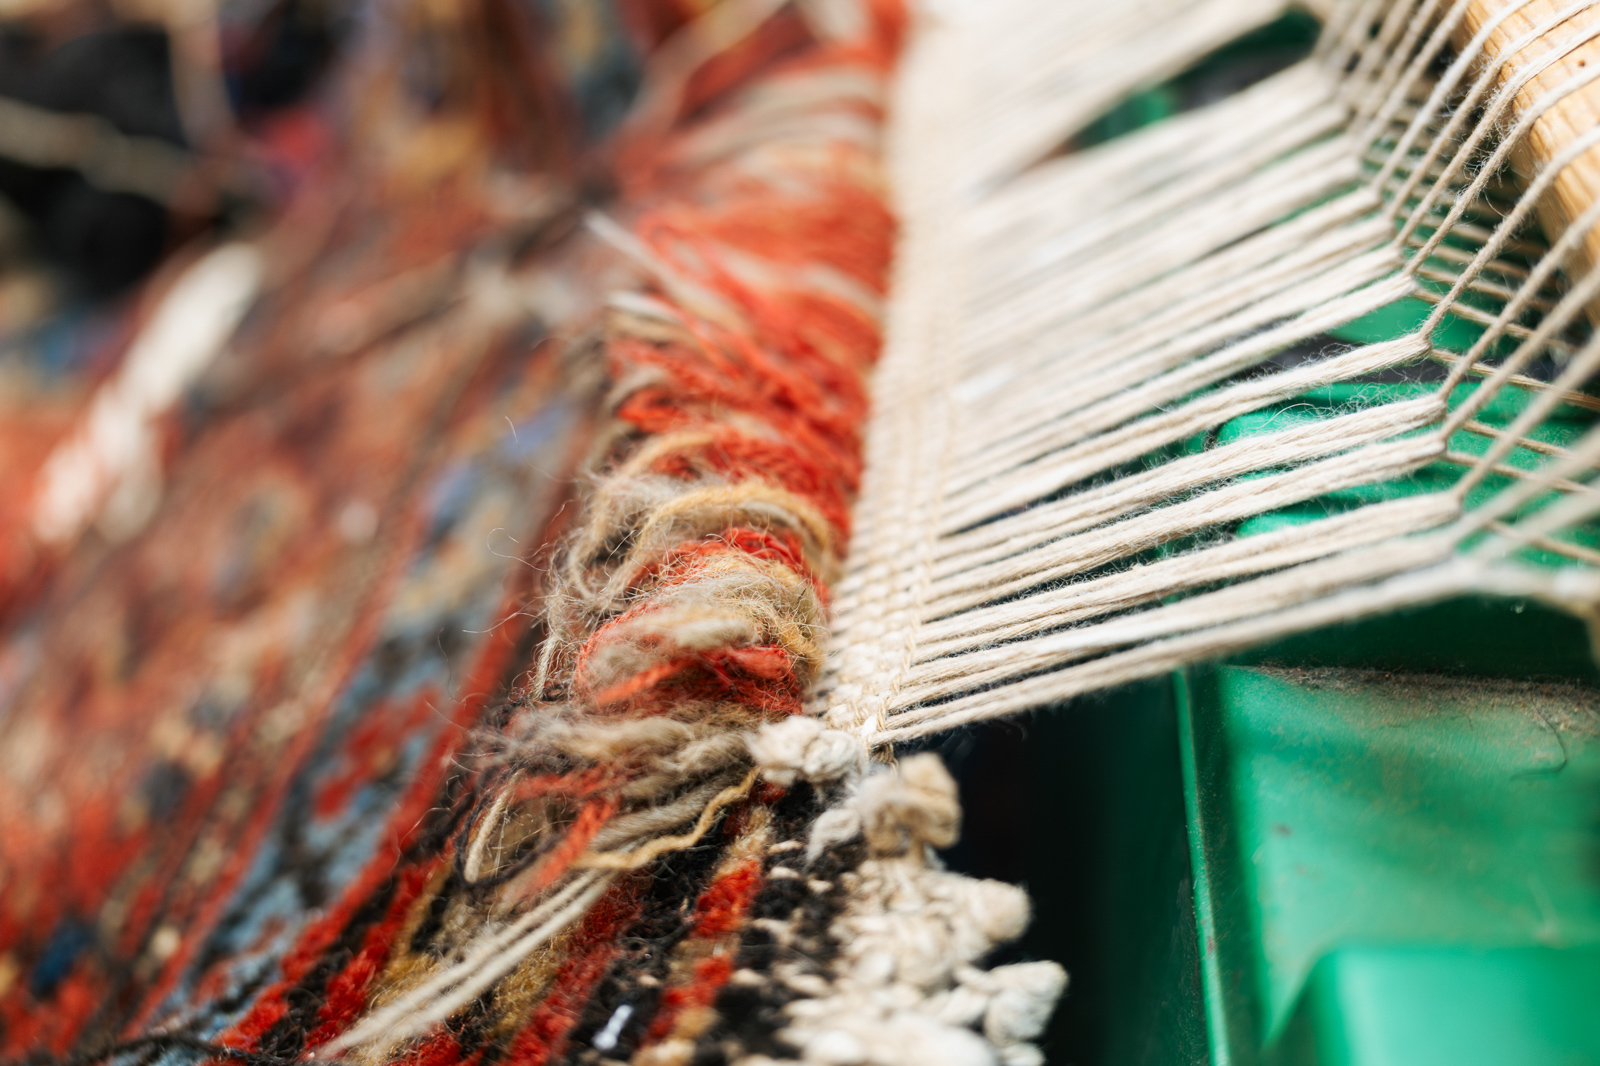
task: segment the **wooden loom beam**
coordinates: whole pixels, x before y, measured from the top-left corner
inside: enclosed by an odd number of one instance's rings
[[[1553,45],[1584,29],[1598,35],[1555,60],[1517,93],[1512,106],[1518,118],[1527,113],[1544,94],[1600,61],[1600,8],[1598,4],[1567,19],[1546,34],[1544,40],[1510,57],[1500,71],[1499,84],[1508,84],[1545,52],[1544,41]],[[1523,181],[1527,181],[1578,138],[1600,125],[1600,83],[1600,78],[1563,98],[1535,120],[1523,144],[1514,152],[1513,165]],[[1552,244],[1600,195],[1600,146],[1592,147],[1563,169],[1538,205],[1538,218]],[[1489,57],[1500,55],[1510,43],[1544,23],[1570,4],[1570,0],[1533,0],[1508,14],[1488,36],[1483,49]],[[1518,5],[1516,0],[1472,0],[1458,35],[1458,45],[1472,38],[1493,18]],[[1578,276],[1600,264],[1600,225],[1588,231],[1567,274]],[[1600,315],[1600,307],[1589,306],[1591,320]]]

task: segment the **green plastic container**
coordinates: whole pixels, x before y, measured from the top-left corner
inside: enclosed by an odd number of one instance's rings
[[[1026,882],[1039,907],[1019,956],[1059,958],[1074,982],[1046,1038],[1049,1062],[1085,1066],[1388,1066],[1600,1066],[1600,685],[1583,624],[1532,603],[1466,600],[1300,636],[1232,662],[1205,666],[1040,712],[1026,725],[991,727],[980,740],[991,777],[973,792],[1010,788],[1015,794],[995,820],[977,806],[969,817],[991,847],[1015,819],[1027,842],[1008,863],[977,863],[977,872]]]
[[[1594,689],[1579,679],[1512,679],[1465,672],[1416,673],[1344,666],[1229,666],[1193,670],[1177,680],[1185,795],[1212,1063],[1334,1066],[1600,1063],[1600,711]],[[1525,636],[1549,635],[1563,619],[1535,616]],[[1455,607],[1492,618],[1492,605],[1435,607],[1435,617]],[[1493,673],[1503,673],[1512,648],[1502,646]],[[1516,643],[1515,625],[1499,629],[1505,646]],[[1426,618],[1410,618],[1414,630],[1426,631]]]

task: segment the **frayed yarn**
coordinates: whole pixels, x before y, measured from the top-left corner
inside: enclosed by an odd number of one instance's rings
[[[874,762],[862,741],[803,713],[825,662],[831,581],[842,572],[861,469],[861,440],[894,231],[878,163],[883,87],[900,26],[894,4],[862,0],[843,40],[784,21],[811,43],[773,66],[759,29],[728,51],[760,73],[666,131],[630,127],[652,150],[619,152],[624,199],[590,223],[597,250],[638,271],[581,342],[602,358],[612,385],[589,469],[582,511],[550,568],[539,657],[525,684],[478,735],[447,861],[410,920],[409,945],[371,983],[364,1016],[319,1031],[318,1057],[462,1063],[491,1052],[521,1066],[596,1057],[655,1066],[791,1060],[834,1066],[1035,1063],[1032,1044],[1065,980],[1053,963],[980,970],[982,957],[1027,925],[1027,899],[1020,890],[943,871],[930,851],[955,842],[961,819],[954,783],[934,756],[916,756],[893,768]]]
[[[594,1048],[650,1066],[789,1059],[838,1066],[935,1062],[1033,1064],[1032,1045],[1065,981],[1054,963],[982,971],[974,964],[1026,926],[1029,908],[1021,890],[942,871],[930,850],[954,843],[961,821],[954,783],[934,756],[916,756],[895,769],[873,764],[861,740],[802,713],[823,664],[830,582],[841,571],[860,468],[867,374],[876,358],[892,222],[882,203],[872,123],[882,117],[861,76],[880,70],[892,20],[868,3],[858,21],[869,37],[834,43],[752,91],[749,108],[785,111],[776,137],[733,108],[696,129],[675,161],[674,187],[695,171],[696,196],[668,196],[627,224],[596,218],[594,231],[644,271],[646,289],[612,300],[603,347],[613,386],[583,521],[558,563],[545,614],[548,636],[530,689],[496,742],[506,779],[481,799],[483,834],[521,826],[495,855],[537,855],[516,879],[535,895],[582,870],[631,871],[716,837],[723,847],[683,938],[662,956],[658,994],[620,1000],[589,1037]],[[825,925],[793,895],[795,885],[827,897]],[[631,175],[631,188],[658,188],[665,170]],[[846,116],[865,134],[861,139],[836,139]],[[804,960],[782,957],[812,939]]]
[[[840,949],[831,967],[819,976],[791,959],[774,966],[772,979],[801,994],[782,1010],[788,1024],[776,1035],[804,1062],[824,1066],[1036,1066],[1044,1059],[1032,1041],[1043,1029],[1067,982],[1064,970],[1054,962],[1017,963],[983,970],[977,964],[998,945],[1017,939],[1028,925],[1031,907],[1023,890],[997,881],[975,879],[943,870],[930,849],[955,842],[961,815],[953,781],[936,756],[921,754],[858,779],[850,796],[815,821],[809,842],[807,870],[858,843],[869,857],[838,877],[843,906],[829,928]],[[768,730],[757,750],[779,753],[790,761],[797,745],[779,746],[805,731],[820,740],[830,731]],[[795,943],[799,938],[792,921],[768,925],[780,942]],[[741,1066],[765,1066],[781,1058],[768,1054],[743,1057]]]

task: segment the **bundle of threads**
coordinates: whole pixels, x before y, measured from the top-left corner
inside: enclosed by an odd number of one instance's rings
[[[835,1066],[1035,1066],[1043,1057],[1033,1045],[1066,981],[1053,962],[982,968],[984,958],[1027,926],[1028,900],[1019,888],[945,872],[933,851],[955,842],[961,816],[954,783],[933,755],[876,762],[857,736],[825,728],[806,708],[826,648],[829,584],[842,569],[895,231],[879,159],[887,84],[906,19],[893,0],[789,4],[728,0],[666,42],[613,155],[617,199],[587,221],[592,237],[564,255],[593,278],[633,277],[597,317],[569,313],[556,344],[568,368],[602,361],[611,384],[579,511],[542,589],[542,622],[519,638],[514,623],[481,644],[451,716],[466,732],[438,728],[426,688],[376,715],[348,732],[395,729],[414,776],[388,784],[388,816],[355,810],[373,801],[360,776],[316,791],[316,819],[347,807],[350,839],[383,836],[362,858],[305,874],[287,841],[282,855],[242,853],[220,864],[236,897],[208,905],[182,940],[142,895],[136,957],[162,978],[136,998],[125,983],[115,1005],[74,1002],[75,1017],[124,1018],[41,1047],[144,1064],[204,1056],[263,1064],[330,1058],[427,1066],[631,1062],[644,1066],[799,1061]],[[292,874],[334,889],[287,940],[270,893]],[[311,731],[303,693],[266,713],[244,742]],[[529,507],[518,528],[557,526],[552,510]],[[489,700],[506,675],[521,678],[503,700]],[[264,807],[259,823],[293,816]]]

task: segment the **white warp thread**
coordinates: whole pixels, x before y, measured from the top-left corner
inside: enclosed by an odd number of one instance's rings
[[[1508,200],[1510,166],[1537,119],[1600,77],[1599,63],[1526,100],[1532,80],[1600,35],[1600,2],[1508,2],[1454,53],[1470,0],[1329,1],[1314,5],[1325,31],[1311,58],[1236,94],[1081,152],[1052,153],[1109,106],[1281,15],[1286,5],[1258,0],[998,0],[925,10],[901,70],[890,139],[902,234],[848,572],[837,588],[834,643],[815,708],[832,725],[880,745],[1040,705],[1329,623],[1472,591],[1539,596],[1588,617],[1600,601],[1595,552],[1570,535],[1600,510],[1600,494],[1587,485],[1600,454],[1594,434],[1567,448],[1538,438],[1560,405],[1600,411],[1584,387],[1600,366],[1585,314],[1600,301],[1600,273],[1581,266],[1586,235],[1600,223],[1598,202],[1546,246],[1529,226],[1536,203],[1565,168],[1595,156],[1600,129],[1576,138]],[[1252,435],[1212,443],[1227,423],[1330,387],[1429,363],[1444,366],[1446,379],[1305,419],[1287,407]],[[1423,301],[1427,320],[1399,339],[1341,350],[1316,338],[1405,297]],[[1333,494],[1355,509],[1261,527],[1251,520]],[[1366,489],[1425,469],[1454,484],[1446,491],[1407,496]],[[1449,314],[1485,330],[1465,352],[1440,350],[1432,337]],[[1507,18],[1527,7],[1534,27],[1488,54],[1485,46]],[[1484,409],[1511,389],[1526,401],[1508,425],[1485,424]],[[1537,567],[1514,557],[1529,545],[1561,556],[1561,567]]]

